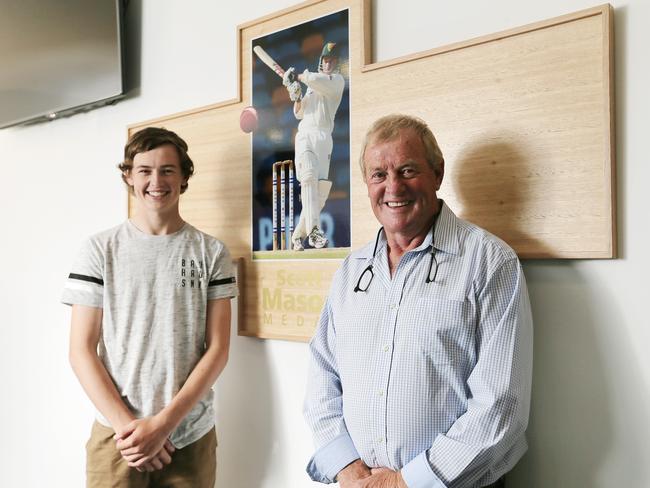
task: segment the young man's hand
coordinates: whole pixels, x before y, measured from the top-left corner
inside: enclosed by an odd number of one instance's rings
[[[116,447],[131,467],[142,468],[147,471],[156,469],[160,469],[171,461],[171,455],[174,451],[174,447],[168,440],[171,430],[159,417],[153,416],[134,420],[116,432],[115,438],[116,442]]]
[[[162,469],[165,466],[171,463],[172,459],[172,455],[175,450],[175,448],[168,439],[164,446],[158,454],[150,461],[138,467],[135,467],[136,470],[140,472],[151,472]]]

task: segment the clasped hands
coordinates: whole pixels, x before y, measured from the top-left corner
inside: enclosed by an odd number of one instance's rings
[[[161,469],[171,462],[171,457],[176,449],[168,439],[171,432],[158,417],[154,416],[134,420],[122,428],[116,430],[115,439],[117,448],[130,467],[134,468],[141,472],[150,472]]]
[[[403,479],[399,471],[394,471],[387,468],[369,468],[362,460],[357,460],[346,467],[337,475],[337,480],[341,488],[408,488]]]

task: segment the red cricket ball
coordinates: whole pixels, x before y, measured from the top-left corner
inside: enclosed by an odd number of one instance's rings
[[[257,129],[258,125],[258,117],[256,109],[252,106],[248,106],[242,110],[240,117],[240,127],[243,132],[249,133]]]

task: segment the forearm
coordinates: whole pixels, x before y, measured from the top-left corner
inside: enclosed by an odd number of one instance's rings
[[[337,75],[330,75],[319,73],[309,72],[306,70],[297,76],[298,80],[315,92],[327,97],[333,97],[341,94],[344,89],[344,82],[343,78]]]
[[[302,99],[301,99],[294,102],[293,109],[294,116],[299,120],[303,118],[303,110]]]
[[[86,393],[97,409],[108,421],[116,432],[134,419],[134,416],[122,399],[116,387],[106,369],[96,353],[101,333],[103,312],[101,308],[78,305],[73,305],[72,309],[69,351],[69,358],[72,368]]]
[[[183,386],[168,405],[160,411],[158,415],[169,428],[170,432],[174,430],[187,415],[200,399],[204,397],[215,382],[225,367],[228,359],[228,349],[215,345],[208,348],[202,357],[191,372]]]
[[[307,471],[312,480],[330,484],[347,467],[351,469],[363,465],[361,461],[354,463],[361,458],[347,430],[343,416],[343,389],[337,370],[334,349],[336,342],[332,316],[328,297],[322,312],[316,332],[309,346],[311,357],[303,412],[307,423],[313,433],[316,450],[307,467]]]
[[[466,411],[449,428],[446,433],[436,436],[430,448],[416,457],[403,468],[402,473],[410,487],[414,480],[425,479],[430,487],[445,486],[441,483],[466,486],[474,485],[487,471],[497,469],[502,475],[504,453],[513,464],[526,450],[524,435],[528,420],[532,367],[532,319],[525,281],[516,260],[512,260],[497,271],[477,301],[480,305],[478,359],[466,382],[469,393]]]
[[[303,112],[303,100],[302,98],[294,102],[293,109],[294,116],[299,120],[303,118],[304,113]],[[297,80],[304,84],[305,84],[305,77],[302,73],[297,75]]]
[[[70,363],[74,372],[87,395],[100,413],[104,416],[116,431],[122,428],[132,421],[135,417],[123,401],[113,382],[101,361],[94,351],[70,349]]]
[[[125,459],[129,462],[129,466],[139,468],[146,467],[147,463],[153,463],[153,467],[158,469],[161,463],[165,464],[161,456],[167,444],[172,447],[168,438],[195,405],[207,392],[225,366],[227,358],[227,349],[209,348],[197,364],[181,389],[167,406],[155,415],[136,420],[127,425],[125,430],[118,432],[116,445]],[[160,458],[157,463],[156,457]]]
[[[182,387],[167,406],[156,415],[171,432],[178,426],[196,404],[200,400],[206,395],[223,370],[228,360],[230,337],[230,326],[231,314],[229,298],[208,300],[207,304],[205,338],[206,350],[189,375]]]

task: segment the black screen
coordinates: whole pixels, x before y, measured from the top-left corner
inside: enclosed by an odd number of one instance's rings
[[[0,0],[0,128],[36,120],[51,118],[98,103],[114,100],[123,94],[121,7],[120,0]]]

